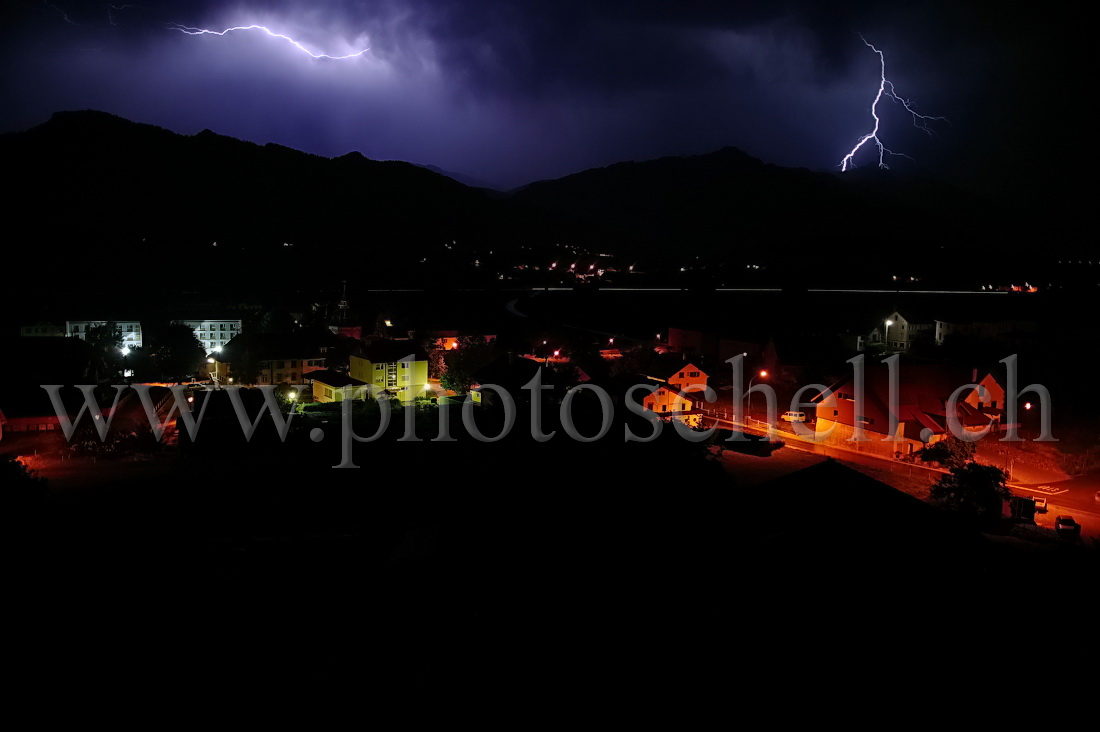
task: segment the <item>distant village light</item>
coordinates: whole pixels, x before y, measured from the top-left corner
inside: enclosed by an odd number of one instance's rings
[[[1032,407],[1032,403],[1030,402],[1026,402],[1024,406],[1025,410],[1030,410]]]

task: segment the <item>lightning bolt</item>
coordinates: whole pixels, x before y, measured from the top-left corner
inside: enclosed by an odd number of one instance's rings
[[[50,2],[43,0],[43,4],[64,20],[67,23],[74,25],[80,25],[69,17],[66,11]]]
[[[321,53],[314,53],[299,42],[286,35],[277,33],[262,25],[235,26],[221,31],[190,27],[175,23],[170,23],[167,28],[191,35],[211,35],[224,36],[232,32],[241,31],[250,31],[254,30],[261,31],[269,36],[283,40],[287,42],[300,51],[316,59],[344,60],[361,56],[369,51],[370,47],[353,53],[337,56]]]
[[[913,159],[909,156],[886,148],[878,136],[880,121],[877,108],[882,97],[886,96],[898,103],[909,113],[915,126],[930,135],[935,135],[934,131],[927,124],[932,121],[948,121],[947,118],[922,115],[917,112],[910,101],[898,95],[892,82],[886,78],[884,53],[861,36],[861,40],[880,57],[880,81],[877,92],[871,106],[871,115],[874,121],[873,129],[859,139],[855,146],[845,155],[840,164],[841,170],[846,171],[854,166],[853,157],[867,143],[873,141],[878,148],[879,156],[879,168],[885,169],[889,167],[885,162],[885,154]]]

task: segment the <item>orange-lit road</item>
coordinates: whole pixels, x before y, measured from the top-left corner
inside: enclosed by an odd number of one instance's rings
[[[755,435],[769,435],[774,438],[782,439],[786,447],[815,455],[831,457],[842,462],[887,470],[895,474],[908,475],[924,474],[934,479],[949,471],[920,464],[902,463],[892,459],[816,443],[787,431],[768,429],[766,423],[758,422],[747,424],[736,423],[729,419],[708,414],[706,418],[721,428],[738,428]],[[1041,526],[1052,527],[1055,519],[1058,515],[1070,514],[1082,527],[1082,536],[1100,545],[1100,503],[1094,500],[1095,491],[1100,489],[1100,476],[1084,476],[1070,481],[1050,484],[1056,489],[1065,487],[1066,491],[1049,497],[1048,513],[1036,515],[1036,523]],[[1017,485],[1010,482],[1009,486],[1016,495],[1031,497],[1044,494],[1036,490],[1036,486]]]

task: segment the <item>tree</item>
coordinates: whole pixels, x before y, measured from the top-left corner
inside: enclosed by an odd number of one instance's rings
[[[272,334],[288,334],[296,331],[296,324],[293,318],[287,311],[281,310],[273,310],[265,313],[260,320],[257,327],[258,332]]]
[[[178,381],[195,373],[204,361],[206,353],[202,343],[196,338],[193,330],[187,325],[180,323],[171,323],[156,335],[149,349],[149,359],[158,376],[171,381]]]
[[[949,436],[945,439],[924,447],[917,454],[923,462],[936,462],[946,468],[951,469],[962,466],[974,460],[977,447],[976,442],[972,442],[961,440],[953,436]]]
[[[932,500],[946,507],[975,516],[986,515],[999,515],[1001,510],[1001,501],[1012,497],[1012,493],[1006,484],[1006,474],[999,467],[970,462],[951,469],[950,474],[943,476],[931,489]]]
[[[253,340],[246,334],[241,337],[231,364],[232,373],[237,384],[255,384],[260,374],[261,368],[261,363],[252,347]]]
[[[446,368],[444,357],[446,352],[440,343],[440,337],[434,332],[429,332],[421,341],[421,346],[428,358],[428,374],[429,378],[441,378]]]
[[[108,321],[102,324],[89,327],[85,339],[89,347],[89,359],[85,375],[97,382],[103,379],[108,379],[118,374],[118,367],[122,354],[123,333],[115,322]]]
[[[19,460],[4,454],[0,459],[0,483],[4,488],[1,494],[5,516],[12,518],[18,518],[17,510],[37,507],[42,504],[47,497],[46,480],[37,476],[34,472],[28,470]]]
[[[443,387],[459,394],[468,392],[474,380],[476,372],[490,362],[498,355],[494,346],[481,340],[462,336],[459,340],[458,348],[448,351],[445,356],[445,370],[440,377],[440,382]]]

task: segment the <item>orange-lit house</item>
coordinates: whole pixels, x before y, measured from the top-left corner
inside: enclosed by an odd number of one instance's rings
[[[947,401],[955,390],[968,383],[977,383],[987,389],[983,399],[973,387],[960,391],[956,405],[956,416],[963,428],[972,433],[988,428],[998,430],[1005,392],[993,374],[987,374],[978,382],[975,373],[970,374],[936,366],[916,366],[900,364],[899,369],[898,398],[895,412],[890,405],[889,373],[886,366],[868,367],[865,374],[863,408],[857,413],[855,384],[852,376],[833,385],[828,392],[816,398],[816,435],[819,442],[887,457],[911,454],[948,436]],[[862,428],[867,441],[850,441],[857,427]],[[890,435],[891,414],[897,419],[896,431]]]
[[[651,376],[649,378],[660,383],[656,391],[643,398],[643,405],[663,419],[668,420],[675,419],[689,426],[696,427],[702,425],[702,406],[705,402],[704,391],[707,384],[708,375],[692,363],[684,363],[666,378],[662,379]]]

